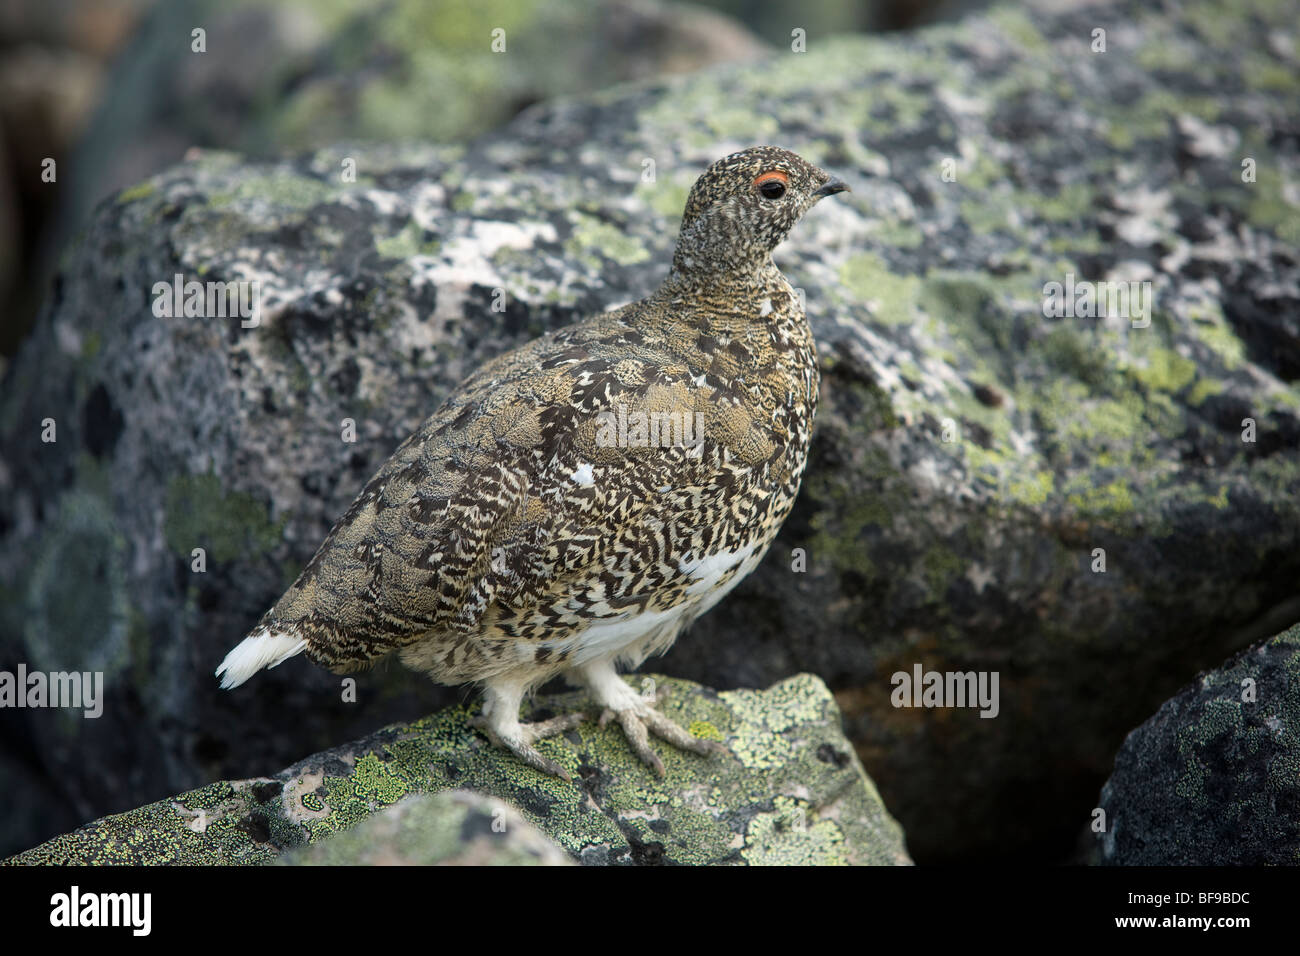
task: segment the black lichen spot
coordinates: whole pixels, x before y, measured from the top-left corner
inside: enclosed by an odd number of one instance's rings
[[[444,773],[449,781],[453,781],[459,779],[463,774],[462,768],[458,765],[449,761],[444,763]]]
[[[100,383],[92,391],[82,408],[82,426],[86,447],[95,458],[102,458],[111,453],[124,428],[123,416],[113,403],[104,384]]]
[[[966,426],[968,433],[973,441],[982,448],[989,451],[993,445],[993,437],[990,431],[982,425],[978,423],[963,419],[962,422]]]
[[[462,842],[467,844],[480,837],[493,837],[499,834],[493,829],[494,817],[490,815],[477,810],[471,810],[462,822],[459,835]]]
[[[267,843],[270,838],[270,829],[267,821],[261,817],[255,817],[250,815],[242,819],[236,824],[235,829],[247,833],[255,843]]]
[[[480,284],[473,284],[462,308],[468,325],[493,329],[499,340],[509,341],[513,339],[536,336],[539,332],[533,325],[533,315],[525,304],[510,296],[499,296],[496,288],[487,287]]]
[[[849,765],[850,759],[848,754],[828,743],[824,743],[817,748],[816,757],[821,761],[832,764],[838,769],[842,769]]]
[[[1275,411],[1270,413],[1261,423],[1258,435],[1259,453],[1264,457],[1283,451],[1293,451],[1300,447],[1300,420],[1286,412]]]
[[[996,387],[982,383],[978,383],[973,386],[973,393],[977,400],[986,406],[995,408],[1000,407],[1004,404],[1005,399],[1002,393]]]
[[[1267,368],[1289,384],[1300,380],[1300,323],[1295,316],[1295,302],[1285,297],[1267,298],[1250,289],[1230,287],[1223,296],[1223,314],[1242,341],[1251,360]],[[1255,273],[1249,276],[1262,286],[1264,280]]]
[[[283,783],[276,781],[255,784],[251,789],[252,796],[260,804],[264,804],[280,795],[283,790]]]
[[[663,835],[667,835],[671,831],[671,826],[669,821],[665,819],[656,819],[649,822],[650,829],[656,833]]]
[[[361,370],[355,358],[349,357],[338,370],[330,376],[329,381],[332,388],[337,394],[343,397],[351,397],[355,396],[361,375]]]
[[[645,842],[633,834],[625,833],[630,845],[633,862],[638,865],[647,866],[660,866],[665,864],[665,849],[662,843],[657,841]]]
[[[523,789],[518,793],[519,808],[540,818],[549,818],[555,803],[554,799],[535,790]]]
[[[1220,394],[1206,397],[1197,412],[1221,431],[1235,433],[1243,427],[1242,420],[1252,416],[1252,410],[1250,404],[1242,398],[1228,394]]]

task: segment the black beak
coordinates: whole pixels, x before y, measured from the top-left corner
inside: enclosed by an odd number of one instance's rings
[[[850,191],[849,185],[836,177],[831,177],[827,183],[812,193],[813,197],[817,199],[836,194],[841,192]]]

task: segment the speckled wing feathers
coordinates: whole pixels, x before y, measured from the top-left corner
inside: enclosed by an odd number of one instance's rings
[[[656,316],[656,303],[640,303],[544,337],[483,367],[405,442],[359,495],[290,590],[262,623],[295,622],[313,659],[338,671],[352,670],[393,649],[433,637],[420,663],[449,682],[478,679],[520,663],[564,665],[570,655],[556,636],[579,633],[594,620],[672,607],[692,581],[679,556],[702,558],[709,550],[736,548],[766,527],[774,534],[798,485],[792,455],[774,453],[789,447],[792,430],[783,413],[816,395],[810,336],[784,343],[769,328],[737,314],[734,324],[691,322],[689,309],[674,318]],[[686,430],[697,420],[705,433],[699,445],[603,446],[599,429],[617,424],[620,407],[626,416],[669,415]],[[774,343],[814,377],[783,374]],[[785,495],[751,494],[758,485],[772,485]]]

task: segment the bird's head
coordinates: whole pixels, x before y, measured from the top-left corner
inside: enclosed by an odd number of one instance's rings
[[[715,162],[696,180],[687,200],[674,257],[674,271],[680,274],[714,274],[757,269],[762,266],[806,211],[821,198],[848,190],[848,185],[791,152],[778,147],[760,146],[734,153]]]

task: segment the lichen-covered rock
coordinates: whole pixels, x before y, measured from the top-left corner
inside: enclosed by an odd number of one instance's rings
[[[572,865],[574,861],[557,845],[507,804],[467,790],[412,794],[376,812],[349,830],[334,834],[328,839],[284,854],[277,862],[288,865]]]
[[[660,708],[696,735],[722,740],[730,752],[712,760],[658,744],[667,774],[659,780],[631,753],[617,725],[601,728],[594,720],[538,746],[572,773],[575,783],[539,773],[492,746],[467,725],[467,708],[454,707],[409,724],[389,726],[363,740],[309,757],[273,777],[217,783],[82,827],[5,861],[14,864],[253,864],[273,862],[288,850],[312,843],[312,849],[290,862],[394,862],[386,854],[402,852],[404,862],[477,862],[474,837],[483,831],[484,807],[465,804],[453,815],[446,801],[407,808],[400,816],[375,815],[414,794],[467,789],[505,802],[575,858],[587,864],[908,864],[902,835],[842,733],[839,711],[826,685],[811,675],[798,675],[763,691],[718,692],[668,678],[646,678],[668,693]],[[583,703],[582,695],[566,694],[537,700],[531,716],[570,711]],[[401,851],[388,848],[404,834],[431,842]],[[527,840],[502,854],[529,852]],[[348,831],[344,843],[331,842],[342,831]]]
[[[1105,811],[1104,830],[1093,833],[1092,862],[1115,865],[1300,865],[1300,624],[1207,673],[1161,706],[1158,712],[1129,735],[1115,760],[1114,772],[1101,791],[1099,807]]]
[[[807,53],[534,109],[472,146],[332,147],[292,161],[255,162],[209,153],[124,192],[102,208],[70,256],[34,338],[7,374],[0,406],[0,652],[38,668],[101,666],[109,693],[102,719],[66,722],[24,711],[34,790],[59,781],[47,804],[86,819],[212,779],[247,776],[458,697],[391,666],[357,677],[358,705],[342,703],[338,680],[298,658],[223,696],[209,675],[226,650],[282,592],[374,469],[471,369],[543,331],[649,293],[663,276],[688,185],[710,160],[759,140],[779,143],[852,181],[854,192],[803,223],[777,258],[805,295],[824,364],[821,406],[801,500],[760,569],[676,645],[661,666],[713,686],[761,686],[802,669],[824,676],[838,694],[854,742],[923,858],[1066,853],[1078,806],[1092,800],[1125,733],[1195,673],[1267,634],[1260,617],[1292,597],[1300,568],[1300,202],[1293,122],[1300,81],[1283,6],[1188,3],[1175,13],[1133,1],[1044,13],[1007,6],[912,35],[810,39]],[[892,708],[890,675],[919,663],[929,670],[1000,672],[1000,713]],[[232,319],[155,319],[151,289],[179,273],[188,279],[260,281],[264,308],[257,328]],[[1044,316],[1044,285],[1077,279],[1149,279],[1156,298],[1149,322]],[[1106,52],[1091,52],[1092,30],[1105,22]],[[57,421],[58,443],[41,442],[42,419]]]

